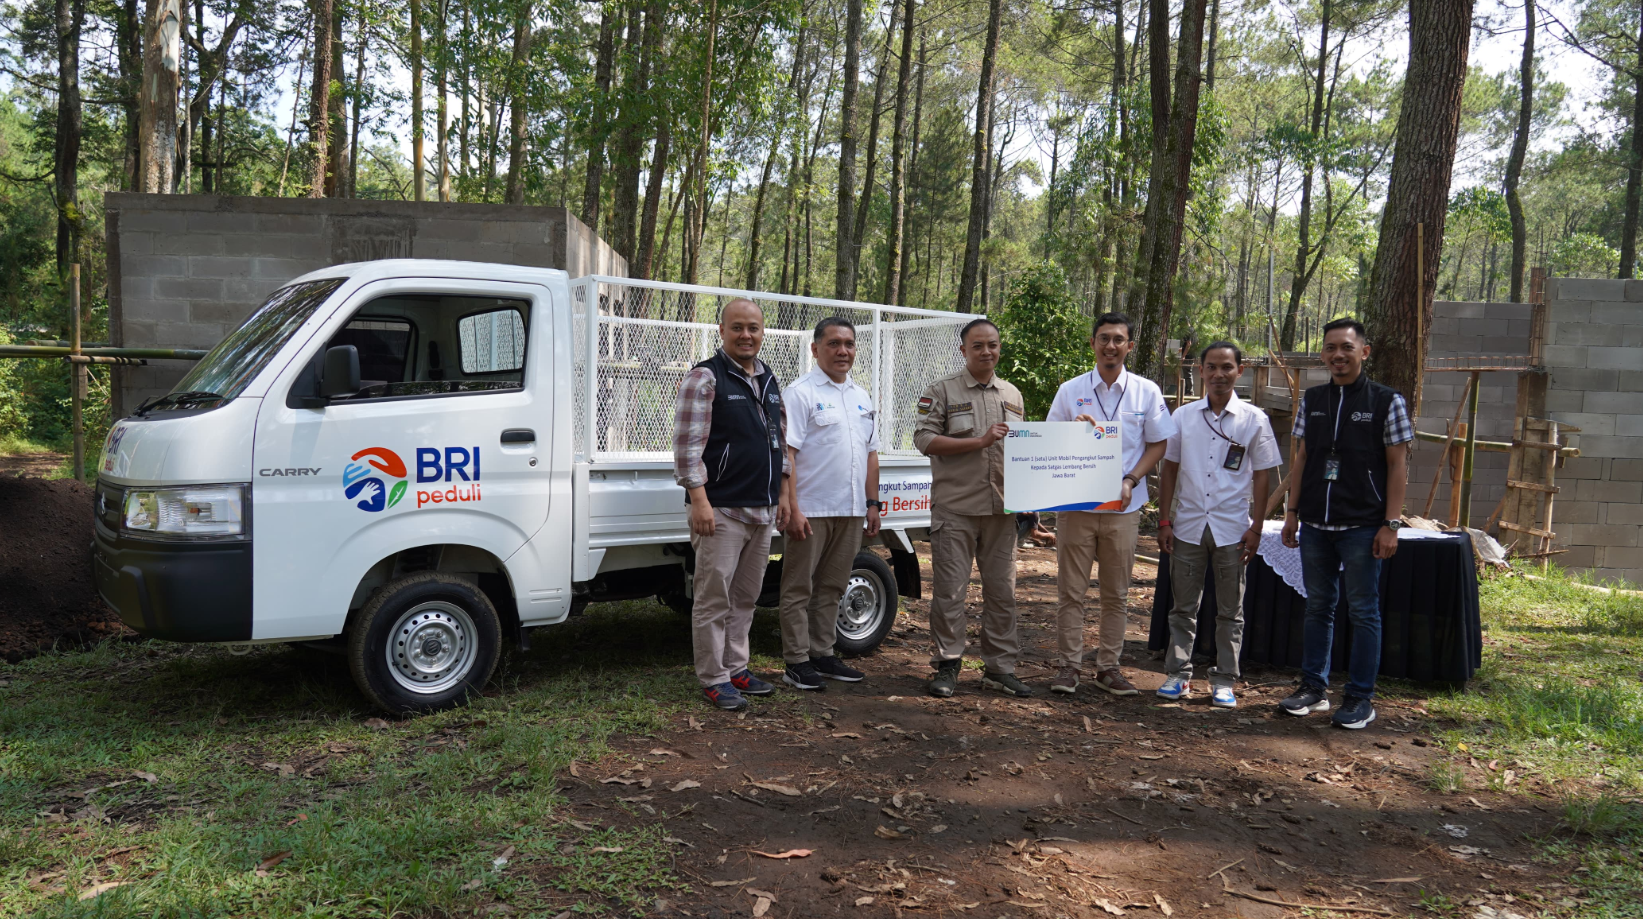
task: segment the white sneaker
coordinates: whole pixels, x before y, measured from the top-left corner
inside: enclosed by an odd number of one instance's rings
[[[1184,677],[1171,675],[1166,681],[1155,693],[1160,697],[1171,700],[1178,700],[1190,696],[1190,680]]]
[[[1237,707],[1237,702],[1233,688],[1229,687],[1218,687],[1213,690],[1211,703],[1214,707],[1231,709]]]

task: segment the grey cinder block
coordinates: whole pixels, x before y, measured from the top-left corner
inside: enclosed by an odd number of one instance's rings
[[[1556,299],[1581,299],[1595,301],[1625,301],[1625,281],[1607,279],[1561,278],[1556,280]]]
[[[1617,346],[1594,346],[1587,348],[1587,365],[1589,369],[1643,370],[1643,349]],[[1613,341],[1616,337],[1611,330],[1609,341]]]
[[[1583,411],[1590,413],[1617,414],[1629,413],[1638,411],[1643,400],[1643,395],[1633,392],[1600,391],[1590,388],[1584,395]]]

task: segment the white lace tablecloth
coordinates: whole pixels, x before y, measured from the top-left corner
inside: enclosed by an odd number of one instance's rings
[[[1284,547],[1281,536],[1284,523],[1280,520],[1267,520],[1263,522],[1262,537],[1257,553],[1283,580],[1293,590],[1302,597],[1306,597],[1300,549]],[[1404,527],[1398,531],[1399,540],[1443,538],[1452,534]]]

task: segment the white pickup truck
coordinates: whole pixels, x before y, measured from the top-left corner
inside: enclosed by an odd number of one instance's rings
[[[854,377],[873,394],[880,427],[885,560],[864,547],[840,610],[840,647],[847,655],[875,649],[894,621],[898,594],[919,596],[913,541],[929,528],[930,465],[911,445],[918,394],[928,382],[959,367],[958,328],[970,316],[607,277],[569,278],[561,271],[479,263],[389,260],[332,267],[300,277],[279,289],[168,393],[112,426],[99,461],[93,567],[101,594],[138,633],[167,640],[222,643],[327,642],[344,647],[357,685],[372,702],[391,711],[431,710],[458,703],[487,682],[506,636],[528,646],[527,629],[563,621],[591,602],[656,596],[680,612],[690,609],[692,558],[683,492],[672,479],[671,440],[677,386],[684,372],[717,348],[717,310],[730,297],[747,296],[765,308],[769,327],[761,356],[785,385],[810,368],[810,329],[819,318],[840,314],[856,323],[860,350]],[[780,562],[772,560],[762,605],[774,605]]]

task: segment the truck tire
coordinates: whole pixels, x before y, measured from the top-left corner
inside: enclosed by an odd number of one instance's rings
[[[691,616],[693,608],[693,599],[685,595],[682,591],[659,593],[656,599],[676,614],[687,618]]]
[[[884,560],[875,554],[864,551],[857,554],[839,606],[838,631],[835,648],[841,656],[852,657],[868,654],[877,648],[892,628],[899,608],[899,595],[894,574]]]
[[[488,597],[474,584],[447,574],[422,572],[394,581],[374,594],[349,631],[347,657],[353,678],[364,695],[377,707],[396,714],[430,712],[461,704],[480,693],[493,672],[500,654],[501,628],[498,613]]]

